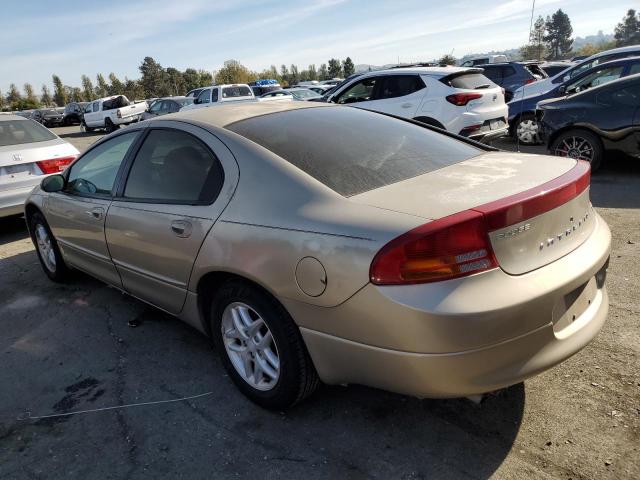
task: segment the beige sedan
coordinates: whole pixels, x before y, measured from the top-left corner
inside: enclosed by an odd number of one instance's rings
[[[362,384],[421,397],[453,397],[479,394],[517,383],[570,357],[591,341],[604,323],[608,308],[605,276],[610,247],[610,230],[589,202],[590,165],[572,159],[501,152],[414,122],[360,109],[319,104],[271,102],[224,106],[181,113],[137,124],[102,138],[60,175],[48,177],[26,202],[26,217],[45,272],[54,281],[64,281],[71,269],[81,270],[184,320],[211,337],[233,382],[253,401],[268,408],[283,409],[310,395],[321,381],[330,384]]]

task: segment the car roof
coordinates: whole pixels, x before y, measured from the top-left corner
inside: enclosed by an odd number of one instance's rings
[[[192,98],[193,97],[179,96],[166,96],[168,97],[163,97],[155,99],[156,100],[182,100],[190,98]]]
[[[303,108],[345,108],[336,105],[313,102],[239,102],[231,104],[223,104],[210,108],[197,109],[184,111],[173,114],[163,116],[156,121],[160,121],[179,120],[200,122],[223,128],[233,123],[255,117],[274,113]]]
[[[24,117],[15,114],[9,113],[1,115],[0,116],[0,121],[6,121],[15,120],[28,121],[28,119]]]
[[[361,76],[373,76],[383,74],[397,74],[401,73],[408,74],[415,74],[432,76],[437,77],[443,77],[455,73],[478,70],[478,67],[465,67],[443,66],[439,66],[437,67],[401,67],[389,69],[370,71],[372,72],[366,72]]]
[[[606,55],[619,53],[623,53],[631,51],[636,51],[634,50],[640,51],[640,44],[636,44],[638,45],[634,45],[616,48],[599,52],[586,58],[580,62],[585,61],[597,58]]]

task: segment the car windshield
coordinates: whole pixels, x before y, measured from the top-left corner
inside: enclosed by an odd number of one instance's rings
[[[433,171],[459,162],[481,154],[483,150],[416,124],[361,109],[345,107],[330,107],[326,108],[305,108],[259,116],[229,124],[226,128],[247,138],[271,151],[343,196],[351,196]]]
[[[24,144],[35,142],[41,142],[56,139],[55,135],[38,123],[28,120],[0,120],[0,146]]]
[[[58,113],[56,110],[52,109],[45,109],[40,112],[44,115],[50,115]]]
[[[188,97],[188,98],[177,100],[177,103],[181,106],[183,106],[193,104],[195,99],[191,97]]]
[[[310,90],[298,90],[291,92],[294,97],[299,98],[317,98],[321,96],[322,95],[317,94],[317,93]]]
[[[222,98],[248,97],[252,96],[252,92],[250,88],[246,86],[234,86],[230,87],[222,87]]]

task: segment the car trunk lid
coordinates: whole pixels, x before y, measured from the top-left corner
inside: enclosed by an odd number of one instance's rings
[[[486,218],[490,242],[499,264],[504,271],[511,274],[522,274],[550,263],[578,247],[590,234],[594,225],[594,216],[588,199],[589,166],[571,159],[546,156],[492,152],[423,175],[351,197],[352,201],[434,220],[467,210],[483,213]]]

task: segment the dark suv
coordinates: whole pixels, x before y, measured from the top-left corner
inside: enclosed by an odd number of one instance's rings
[[[484,75],[498,85],[505,89],[505,101],[508,102],[513,98],[513,92],[524,85],[549,77],[540,67],[539,62],[507,62],[505,63],[500,63],[480,65],[479,67],[484,69]]]
[[[537,113],[543,135],[546,139],[551,154],[585,160],[591,163],[592,170],[596,171],[601,164],[605,151],[616,150],[640,159],[640,74],[629,76],[568,96],[555,99],[545,100],[539,103]]]
[[[84,109],[88,102],[71,102],[65,106],[64,113],[63,122],[62,120],[63,125],[81,124],[83,119],[83,115]]]

